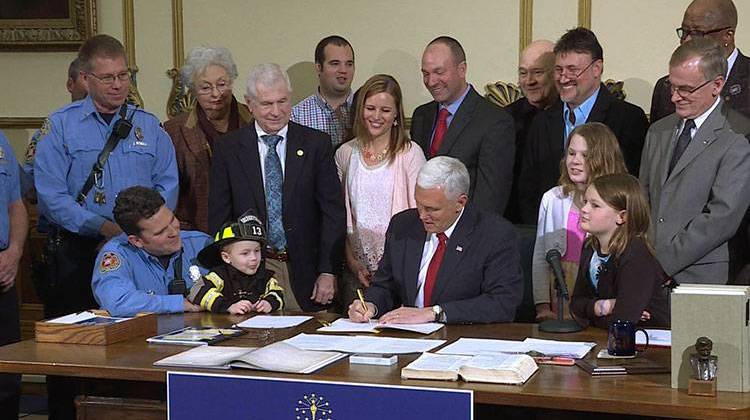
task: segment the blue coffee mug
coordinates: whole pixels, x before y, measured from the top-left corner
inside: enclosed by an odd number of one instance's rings
[[[646,348],[648,347],[649,339],[647,332],[642,328],[635,328],[634,324],[628,320],[616,320],[610,324],[608,338],[608,354],[612,356],[634,356],[636,352],[636,345],[635,334],[639,331],[643,333],[646,337]]]

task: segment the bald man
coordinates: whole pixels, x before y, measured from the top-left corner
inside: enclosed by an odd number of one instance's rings
[[[521,223],[520,211],[518,207],[518,179],[520,172],[525,139],[534,116],[542,110],[549,108],[557,99],[558,95],[554,83],[552,72],[554,66],[555,56],[553,52],[554,43],[548,40],[538,40],[529,44],[520,54],[518,72],[518,82],[524,96],[506,107],[504,108],[513,116],[516,132],[516,151],[514,169],[514,180],[512,186],[510,199],[506,208],[505,217],[513,223]]]
[[[728,105],[746,116],[750,116],[750,58],[742,54],[735,46],[735,35],[738,19],[736,7],[731,0],[693,0],[685,11],[681,27],[676,29],[681,44],[693,38],[700,37],[708,37],[720,44],[728,63],[725,85],[721,93],[722,98]],[[666,75],[657,81],[653,92],[650,118],[652,123],[676,111],[671,99],[671,94]]]

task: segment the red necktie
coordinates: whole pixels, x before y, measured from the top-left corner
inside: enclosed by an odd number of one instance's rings
[[[441,108],[439,112],[436,126],[432,142],[430,148],[430,158],[436,155],[442,143],[443,138],[448,129],[447,124],[447,119],[450,113],[446,108]]]
[[[448,237],[442,232],[437,234],[439,243],[435,252],[429,264],[424,284],[423,307],[431,306],[431,296],[432,292],[443,257],[445,252],[446,244]]]

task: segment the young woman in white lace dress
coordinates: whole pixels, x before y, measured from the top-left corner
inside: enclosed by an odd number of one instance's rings
[[[392,76],[380,74],[370,78],[360,90],[357,96],[356,114],[354,120],[354,138],[341,146],[337,151],[335,158],[342,184],[347,211],[347,229],[346,256],[348,271],[345,275],[345,290],[340,290],[342,302],[350,303],[357,287],[367,287],[383,253],[386,229],[392,216],[406,209],[415,208],[414,191],[417,175],[425,160],[422,150],[416,143],[410,141],[404,126],[404,121],[401,90],[397,81]]]

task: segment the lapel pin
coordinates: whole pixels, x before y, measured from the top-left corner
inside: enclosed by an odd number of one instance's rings
[[[458,252],[462,252],[463,250],[463,248],[459,245],[457,246],[456,247],[456,251]]]
[[[740,92],[741,94],[742,89],[741,85],[737,84],[733,84],[729,89],[729,91],[730,95],[734,96],[739,94]]]
[[[298,149],[296,152],[297,156],[301,156],[300,157],[304,155],[304,151],[302,149]]]
[[[138,141],[143,141],[144,137],[144,136],[140,127],[136,127],[135,130],[135,136]]]

